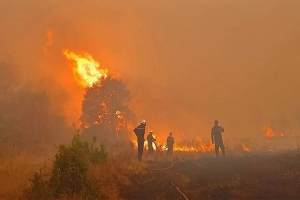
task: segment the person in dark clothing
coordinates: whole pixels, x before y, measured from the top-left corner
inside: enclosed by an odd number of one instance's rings
[[[156,140],[153,136],[153,131],[150,131],[150,132],[147,137],[148,149],[148,154],[153,155],[154,151],[152,144],[152,143],[156,141]]]
[[[138,160],[142,160],[143,151],[144,147],[144,136],[145,132],[146,122],[145,120],[142,120],[141,124],[134,129],[134,131],[137,137],[138,147]]]
[[[167,138],[167,149],[168,147],[167,154],[168,156],[172,156],[173,151],[174,139],[172,136],[172,132],[170,132],[169,136]]]
[[[219,154],[219,148],[221,148],[222,153],[225,158],[225,149],[222,138],[222,132],[224,132],[224,128],[222,128],[222,127],[217,124],[219,124],[218,120],[215,120],[215,124],[213,128],[212,127],[211,135],[211,139],[213,144],[215,144],[215,148],[216,156],[217,158]]]

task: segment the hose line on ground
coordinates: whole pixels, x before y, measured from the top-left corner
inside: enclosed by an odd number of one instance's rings
[[[178,161],[174,162],[172,162],[172,164],[168,167],[163,168],[159,168],[153,169],[149,168],[149,170],[154,171],[155,171],[159,174],[173,186],[185,199],[185,200],[189,200],[187,196],[178,188],[180,187],[175,186],[173,182],[168,179],[167,176],[162,173],[161,170],[164,170],[171,169],[175,163],[180,162]],[[153,178],[149,180],[144,182],[145,183],[154,179],[155,178]]]

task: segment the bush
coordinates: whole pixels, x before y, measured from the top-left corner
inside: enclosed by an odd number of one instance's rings
[[[36,200],[43,199],[51,199],[51,194],[48,185],[48,181],[43,180],[41,173],[41,172],[38,173],[36,172],[31,180],[30,178],[29,180],[31,183],[31,185],[29,189],[25,189],[24,194],[25,198],[28,199]]]
[[[105,150],[102,144],[100,148],[94,147],[97,139],[94,136],[92,144],[82,141],[78,133],[73,139],[70,145],[59,145],[58,149],[58,153],[55,155],[55,159],[53,163],[53,168],[49,182],[42,179],[41,174],[36,173],[31,181],[32,185],[29,191],[26,192],[26,196],[30,199],[51,199],[50,196],[57,198],[61,196],[75,197],[86,198],[98,198],[98,193],[97,188],[93,185],[88,176],[89,164],[102,162],[106,160],[108,155]]]
[[[108,155],[103,145],[101,143],[100,148],[100,150],[98,147],[94,147],[95,143],[96,143],[97,139],[94,135],[93,137],[93,142],[90,146],[90,151],[89,156],[90,162],[95,163],[93,164],[98,163],[100,163],[106,160]]]

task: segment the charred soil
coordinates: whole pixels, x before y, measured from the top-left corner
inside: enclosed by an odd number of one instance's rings
[[[285,153],[244,156],[240,157],[231,157],[221,158],[208,157],[197,159],[166,161],[144,161],[147,166],[147,171],[143,176],[135,175],[131,177],[132,184],[121,192],[120,197],[126,199],[185,199],[185,197],[189,199],[300,199],[300,156],[299,152],[285,152]]]

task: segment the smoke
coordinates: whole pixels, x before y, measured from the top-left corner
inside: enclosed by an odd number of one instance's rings
[[[131,107],[139,120],[146,119],[148,128],[154,130],[157,135],[167,135],[171,130],[176,138],[208,137],[214,120],[218,119],[225,130],[225,137],[243,137],[262,134],[263,125],[280,126],[276,129],[293,129],[299,125],[300,96],[297,90],[300,85],[298,76],[300,60],[298,53],[300,49],[300,18],[298,10],[300,2],[296,0],[282,1],[278,0],[254,1],[229,0],[224,2],[207,0],[201,1],[192,0],[186,1],[132,1],[102,1],[90,0],[86,1],[72,0],[61,1],[57,0],[41,1],[36,0],[18,1],[3,0],[0,4],[0,61],[13,62],[27,79],[38,80],[45,76],[59,83],[66,93],[62,109],[71,123],[76,123],[80,116],[84,91],[76,82],[71,68],[62,54],[63,49],[89,52],[104,68],[118,72],[127,85],[132,97]],[[51,91],[51,82],[44,87]],[[54,102],[61,105],[58,97]]]
[[[45,54],[51,55],[48,51],[48,47],[52,45],[53,43],[53,30],[52,30],[48,28],[47,31],[47,35],[46,33],[47,38],[46,45],[45,43],[44,50],[43,48]]]

